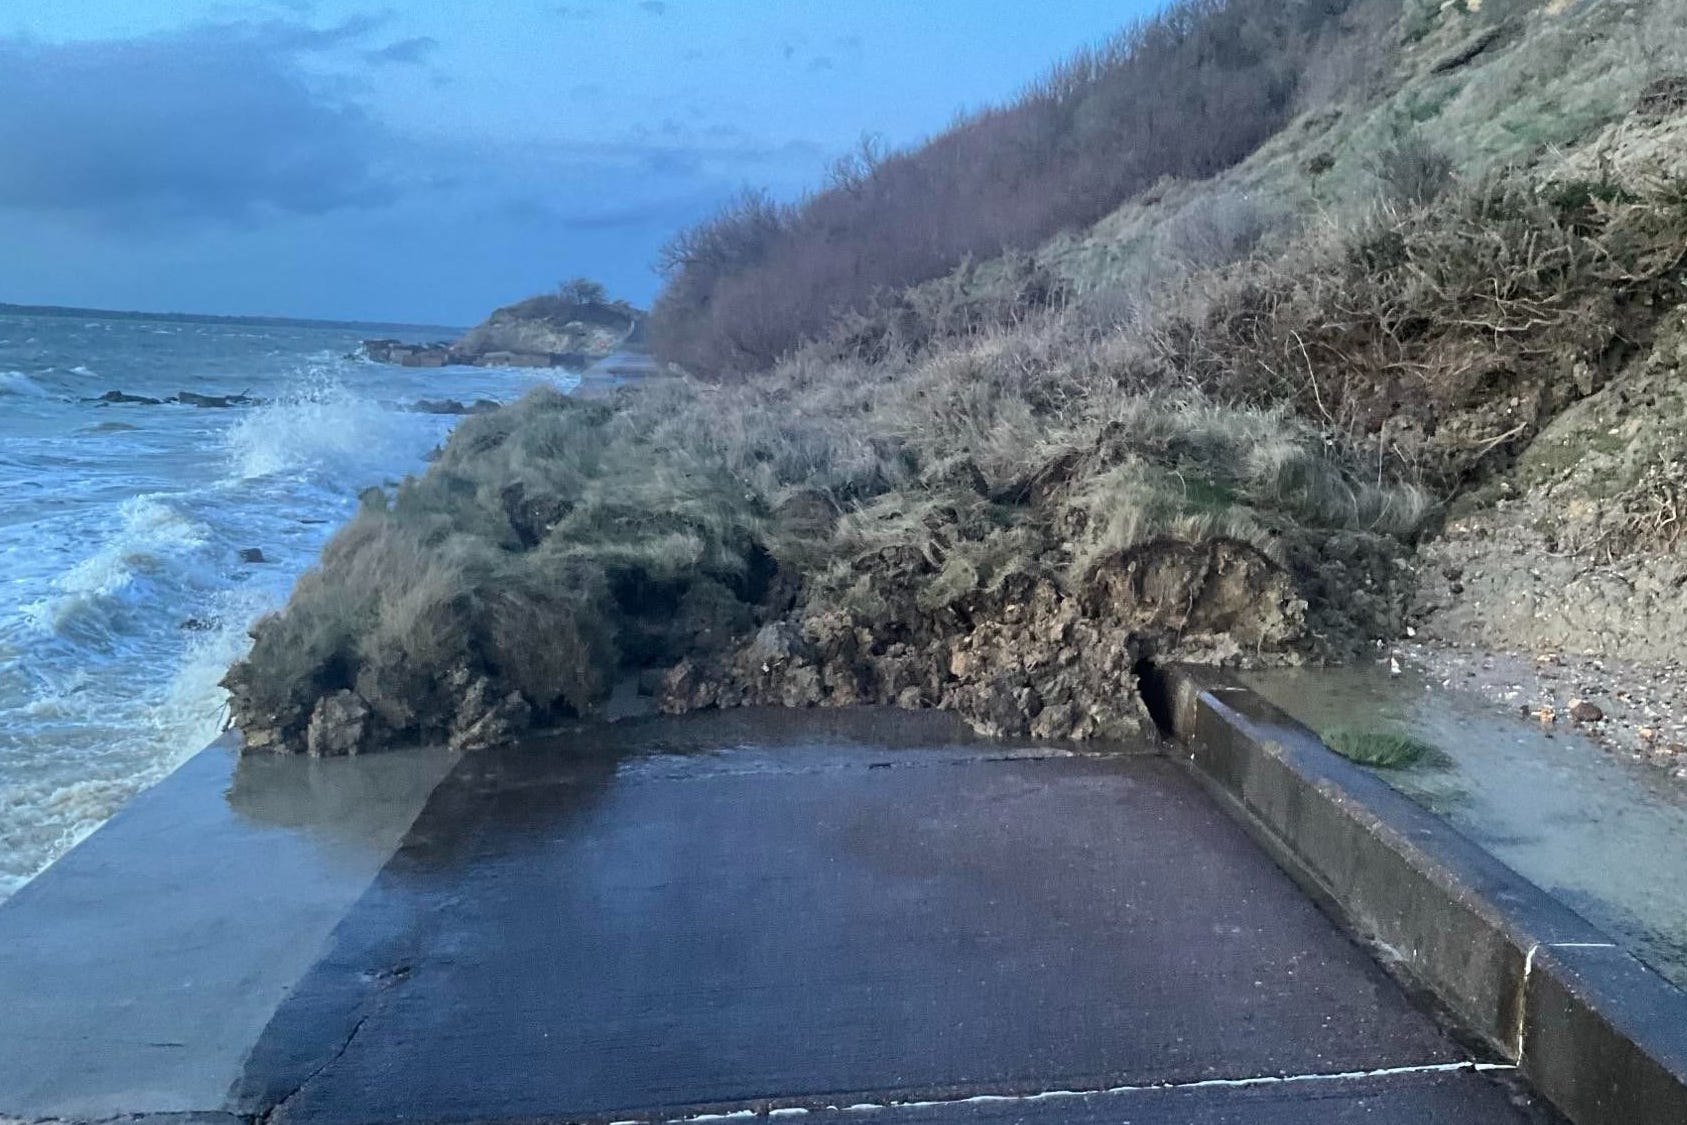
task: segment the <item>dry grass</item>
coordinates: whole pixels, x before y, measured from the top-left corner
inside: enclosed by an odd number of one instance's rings
[[[1247,540],[1291,567],[1294,542],[1322,527],[1408,535],[1428,506],[1410,484],[1375,485],[1316,429],[1278,408],[1226,407],[1195,392],[1133,394],[1121,388],[1124,360],[1141,349],[1132,336],[1093,334],[1078,316],[1058,314],[867,361],[829,344],[806,351],[755,383],[721,386],[674,379],[589,403],[542,390],[497,413],[464,420],[430,470],[388,494],[373,492],[280,613],[257,624],[253,652],[228,678],[241,724],[276,730],[283,744],[298,746],[317,698],[351,689],[378,717],[381,741],[445,738],[474,720],[460,711],[465,683],[486,681],[474,699],[520,694],[537,722],[592,709],[620,666],[664,666],[694,652],[716,650],[787,610],[799,590],[808,605],[861,597],[860,573],[880,552],[915,550],[932,563],[916,598],[932,611],[1021,574],[1080,588],[1112,560],[1149,541]]]

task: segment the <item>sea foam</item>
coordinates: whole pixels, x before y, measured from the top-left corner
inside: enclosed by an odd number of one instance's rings
[[[47,390],[24,372],[15,371],[0,371],[0,395],[12,395],[22,397],[44,397],[48,394]]]
[[[315,371],[290,389],[284,396],[248,412],[229,430],[226,441],[234,477],[244,480],[288,473],[332,471],[336,467],[387,463],[398,457],[407,429],[403,417],[359,396],[325,373]]]

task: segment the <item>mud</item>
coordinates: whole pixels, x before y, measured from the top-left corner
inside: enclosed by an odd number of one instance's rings
[[[721,660],[687,659],[671,670],[662,683],[659,704],[667,712],[750,705],[841,706],[870,703],[948,709],[983,734],[1081,740],[1129,737],[1149,722],[1137,690],[1135,671],[1144,659],[1168,657],[1209,663],[1234,662],[1251,653],[1287,653],[1306,636],[1306,605],[1287,572],[1250,547],[1226,541],[1199,545],[1159,543],[1118,561],[1081,590],[1065,590],[1049,579],[1010,581],[994,592],[962,600],[936,613],[920,608],[918,594],[923,567],[916,556],[881,558],[866,576],[880,612],[845,609],[824,601],[761,629],[750,642]]]

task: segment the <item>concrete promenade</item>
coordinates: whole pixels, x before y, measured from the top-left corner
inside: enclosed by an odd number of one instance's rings
[[[809,712],[634,720],[455,759],[418,753],[345,762],[247,761],[210,749],[0,909],[0,1114],[30,1119],[172,1114],[296,1122],[567,1120],[624,1122],[749,1113],[900,1122],[1549,1122],[1508,1073],[1461,1048],[1311,902],[1172,761],[1145,752],[1094,755],[970,740],[939,715]]]

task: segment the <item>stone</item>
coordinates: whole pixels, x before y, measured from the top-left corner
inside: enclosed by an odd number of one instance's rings
[[[229,408],[239,406],[259,405],[262,400],[242,394],[224,395],[206,395],[188,391],[180,391],[170,401],[180,404],[204,408]]]
[[[1603,711],[1598,706],[1587,701],[1580,699],[1572,701],[1569,710],[1570,718],[1579,723],[1595,723],[1603,721],[1605,717]]]
[[[245,563],[260,564],[268,561],[262,549],[257,547],[250,547],[239,550],[239,559]]]
[[[163,400],[146,396],[134,395],[114,389],[106,392],[95,400],[102,403],[119,404],[161,405]]]
[[[306,737],[306,750],[309,755],[319,757],[354,755],[363,747],[370,713],[366,704],[354,693],[348,690],[341,690],[320,698],[311,714]]]
[[[760,629],[746,651],[749,662],[763,672],[770,672],[782,664],[799,656],[803,648],[802,641],[796,630],[786,622],[771,622]]]
[[[471,717],[460,711],[457,725],[449,740],[450,749],[458,751],[481,749],[509,742],[532,727],[532,707],[519,692],[511,692],[482,709]],[[486,683],[483,679],[475,686],[480,687]]]

